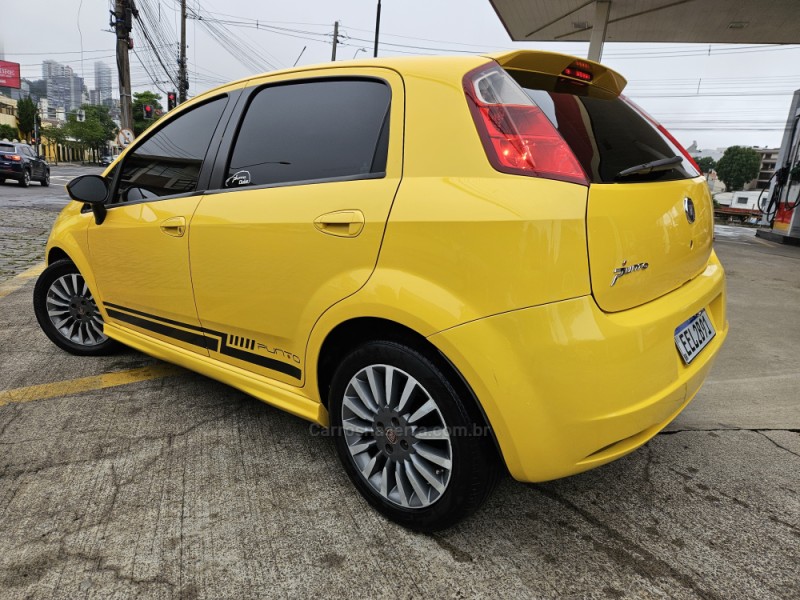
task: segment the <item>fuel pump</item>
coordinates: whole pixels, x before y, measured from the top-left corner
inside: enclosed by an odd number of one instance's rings
[[[796,210],[800,205],[800,89],[794,95],[781,148],[778,157],[779,166],[771,178],[770,183],[759,198],[758,207],[762,214],[761,227],[769,227],[771,231],[759,230],[757,236],[787,243],[800,244],[800,210]]]

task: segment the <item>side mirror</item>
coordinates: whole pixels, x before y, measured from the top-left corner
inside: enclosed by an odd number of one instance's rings
[[[106,179],[97,175],[84,175],[74,179],[68,183],[66,187],[68,194],[72,200],[88,204],[91,206],[95,219],[96,224],[101,225],[105,218],[107,213],[105,203],[109,193],[109,188]]]

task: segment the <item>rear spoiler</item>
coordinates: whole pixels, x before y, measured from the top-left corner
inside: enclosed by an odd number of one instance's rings
[[[580,82],[605,91],[618,97],[627,84],[627,80],[618,73],[596,62],[569,55],[551,52],[522,50],[486,55],[505,69],[525,71],[564,78]]]

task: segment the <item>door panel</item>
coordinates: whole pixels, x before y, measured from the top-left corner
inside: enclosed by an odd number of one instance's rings
[[[366,282],[375,266],[389,212],[400,180],[402,164],[402,128],[403,106],[402,80],[393,72],[371,69],[384,92],[359,85],[331,91],[320,78],[331,71],[306,73],[304,77],[315,77],[313,93],[295,98],[286,85],[259,105],[258,94],[266,88],[255,88],[224,176],[228,185],[250,184],[262,187],[237,187],[204,196],[190,225],[189,237],[192,275],[198,312],[203,327],[220,333],[221,342],[210,354],[226,362],[293,385],[302,385],[306,342],[316,320],[331,305],[358,290]],[[275,111],[254,122],[247,117],[257,114],[258,105]],[[349,69],[335,69],[338,82],[347,77]],[[367,159],[359,155],[359,147],[373,146]],[[259,140],[278,140],[266,150],[259,146]],[[326,120],[318,114],[330,110],[336,118]],[[329,124],[333,121],[342,127],[341,133]],[[297,117],[308,110],[308,118]],[[311,180],[294,182],[292,178]]]
[[[138,330],[157,338],[203,354],[207,354],[194,302],[188,259],[188,239],[186,235],[175,235],[174,224],[180,220],[189,221],[199,202],[200,195],[157,201],[118,206],[110,209],[102,225],[91,224],[87,232],[94,273],[101,301],[105,308],[109,321]]]

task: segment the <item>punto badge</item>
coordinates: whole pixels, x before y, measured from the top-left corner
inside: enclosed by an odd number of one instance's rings
[[[612,288],[618,280],[624,276],[634,272],[645,270],[649,267],[649,263],[643,262],[627,266],[627,260],[623,260],[621,267],[614,269],[613,274],[613,278],[611,284]]]

